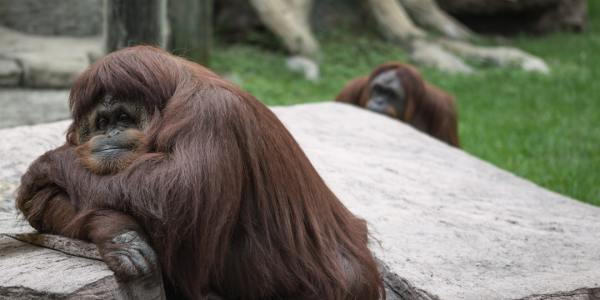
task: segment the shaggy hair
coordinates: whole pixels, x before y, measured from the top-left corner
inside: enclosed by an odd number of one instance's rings
[[[272,112],[254,97],[201,66],[148,46],[137,46],[112,53],[95,63],[78,78],[71,91],[70,100],[73,122],[68,131],[66,145],[47,153],[35,162],[23,177],[17,204],[31,223],[43,231],[57,232],[59,220],[50,220],[54,215],[43,212],[53,205],[52,197],[61,191],[73,206],[74,216],[65,226],[72,229],[67,235],[84,238],[89,226],[84,223],[88,216],[108,209],[122,212],[138,221],[158,254],[168,287],[189,299],[200,299],[212,290],[228,299],[376,299],[384,297],[383,282],[367,244],[368,236],[366,223],[352,214],[329,189],[294,139]],[[79,145],[77,134],[90,111],[104,95],[110,95],[119,101],[133,101],[144,106],[150,116],[145,130],[147,153],[143,153],[120,172],[106,176],[93,174],[82,166],[73,149]],[[108,221],[97,226],[116,226]]]
[[[371,91],[370,84],[372,80],[382,73],[391,70],[396,70],[396,75],[400,80],[407,97],[406,104],[403,115],[396,117],[400,120],[410,124],[416,128],[451,145],[459,147],[459,142],[457,118],[457,114],[453,97],[436,87],[426,82],[417,69],[410,65],[404,64],[397,62],[388,62],[375,68],[370,75],[356,78],[348,82],[341,92],[336,96],[336,101],[348,103],[362,107],[366,107],[371,95]]]

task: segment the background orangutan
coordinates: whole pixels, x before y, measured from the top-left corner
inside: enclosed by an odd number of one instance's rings
[[[335,100],[339,102],[344,102],[367,108],[375,112],[382,113],[410,124],[414,127],[454,146],[459,147],[459,139],[457,129],[457,115],[453,97],[442,91],[438,88],[424,81],[419,72],[412,66],[396,62],[389,62],[381,65],[374,69],[370,75],[352,79],[337,96]]]
[[[200,66],[151,47],[138,46],[115,52],[98,61],[80,76],[71,91],[70,100],[73,122],[68,131],[66,144],[45,154],[33,163],[23,177],[16,204],[33,227],[41,231],[90,240],[98,245],[101,255],[118,277],[128,279],[147,275],[160,264],[166,281],[167,293],[172,298],[200,299],[213,292],[227,299],[377,299],[384,295],[382,281],[371,253],[367,247],[368,237],[366,223],[349,212],[328,188],[290,134],[272,112],[253,97]]]

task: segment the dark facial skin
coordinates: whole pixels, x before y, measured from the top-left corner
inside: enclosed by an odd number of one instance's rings
[[[396,118],[402,118],[404,112],[406,96],[400,80],[396,75],[396,70],[392,69],[384,72],[376,76],[370,83],[371,93],[369,101],[367,103],[367,108],[372,111],[384,114]]]
[[[87,116],[78,131],[79,146],[77,152],[85,166],[93,172],[99,174],[116,173],[129,165],[141,154],[145,152],[145,138],[143,132],[147,122],[148,114],[142,106],[130,101],[122,101],[110,96],[105,96]]]

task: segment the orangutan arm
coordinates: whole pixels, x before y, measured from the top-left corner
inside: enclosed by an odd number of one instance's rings
[[[17,195],[16,205],[30,224],[41,233],[57,234],[68,237],[90,241],[97,245],[100,253],[104,260],[120,279],[125,280],[147,275],[156,269],[157,260],[152,249],[145,241],[143,230],[133,218],[121,212],[109,209],[91,208],[79,210],[64,190],[49,180],[49,176],[44,176],[49,169],[49,155],[45,154],[33,163],[23,177]],[[63,147],[53,151],[64,151]]]

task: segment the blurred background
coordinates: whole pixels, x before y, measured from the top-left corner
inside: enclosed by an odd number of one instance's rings
[[[203,64],[245,89],[269,106],[331,101],[349,79],[368,74],[375,66],[388,61],[408,62],[418,67],[427,80],[455,96],[459,113],[459,131],[463,150],[552,190],[595,205],[600,205],[600,37],[600,1],[581,0],[238,0],[0,0],[0,129],[68,119],[68,88],[80,72],[105,53],[134,44],[150,44],[159,46]]]

